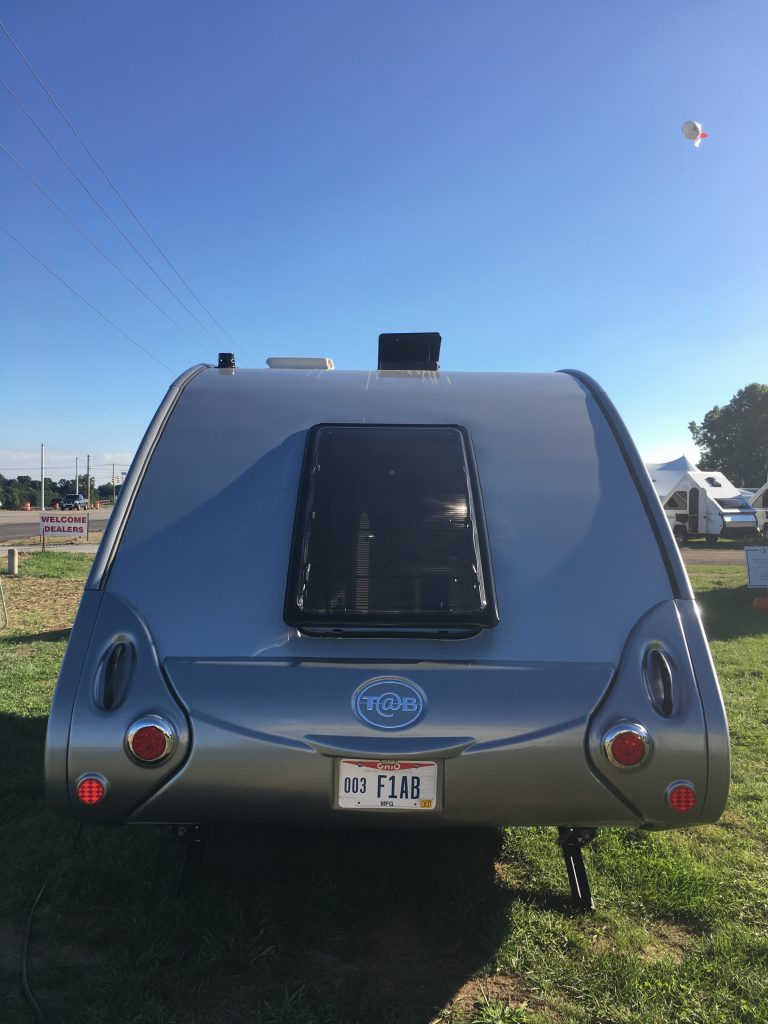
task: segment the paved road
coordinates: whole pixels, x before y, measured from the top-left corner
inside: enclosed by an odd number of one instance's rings
[[[39,534],[39,509],[32,512],[0,510],[0,544],[7,545],[10,541],[29,538]],[[110,515],[111,509],[92,510],[89,514],[89,528],[102,530]]]

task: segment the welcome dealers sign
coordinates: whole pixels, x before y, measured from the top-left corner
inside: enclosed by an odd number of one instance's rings
[[[44,542],[47,537],[58,537],[67,536],[71,537],[82,536],[88,538],[88,513],[40,512],[40,533]]]

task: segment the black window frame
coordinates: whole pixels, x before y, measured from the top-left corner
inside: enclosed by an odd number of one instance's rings
[[[385,423],[326,422],[313,425],[307,432],[296,506],[283,613],[284,621],[306,635],[343,638],[378,637],[457,639],[467,638],[498,624],[499,618],[489,542],[481,489],[471,437],[466,427],[453,423]],[[448,429],[456,431],[461,437],[468,487],[469,514],[472,522],[473,542],[479,569],[478,573],[484,604],[477,612],[431,614],[408,612],[376,614],[344,611],[338,614],[310,612],[299,606],[299,595],[307,559],[308,527],[318,435],[326,428],[354,429],[360,431],[378,428],[418,430],[423,429]]]

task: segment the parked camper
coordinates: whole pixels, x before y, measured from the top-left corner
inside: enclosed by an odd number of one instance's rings
[[[268,370],[239,369],[226,353],[216,366],[196,366],[172,384],[132,465],[89,576],[57,684],[46,737],[47,798],[58,811],[92,822],[201,826],[219,822],[275,822],[345,826],[556,825],[575,900],[592,904],[580,850],[601,825],[667,830],[719,818],[729,786],[729,738],[719,687],[685,569],[638,454],[610,400],[592,380],[575,370],[549,374],[439,372],[439,335],[381,337],[378,371],[334,371],[329,360],[275,360]],[[534,517],[518,501],[522,486],[537,497]]]
[[[768,542],[768,481],[760,488],[755,490],[751,497],[748,499],[755,512],[757,523],[757,528],[765,541]]]
[[[683,455],[680,459],[664,463],[653,463],[646,466],[678,545],[691,538],[704,536],[708,543],[715,544],[721,537],[748,540],[754,539],[757,528],[756,514],[745,497],[722,473],[714,471],[700,471]]]

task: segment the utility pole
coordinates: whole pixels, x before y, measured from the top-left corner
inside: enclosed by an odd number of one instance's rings
[[[40,473],[41,485],[41,490],[40,505],[41,511],[45,511],[45,503],[44,480],[44,445],[42,442],[40,446],[41,454],[41,469]]]
[[[77,495],[79,491],[78,464],[79,460],[77,456],[75,459],[75,475],[74,490]]]
[[[115,482],[115,465],[113,462],[112,467],[112,483],[113,499],[112,503],[114,507],[116,499]]]
[[[91,487],[90,464],[90,453],[87,456],[87,507],[90,508],[91,500]]]

